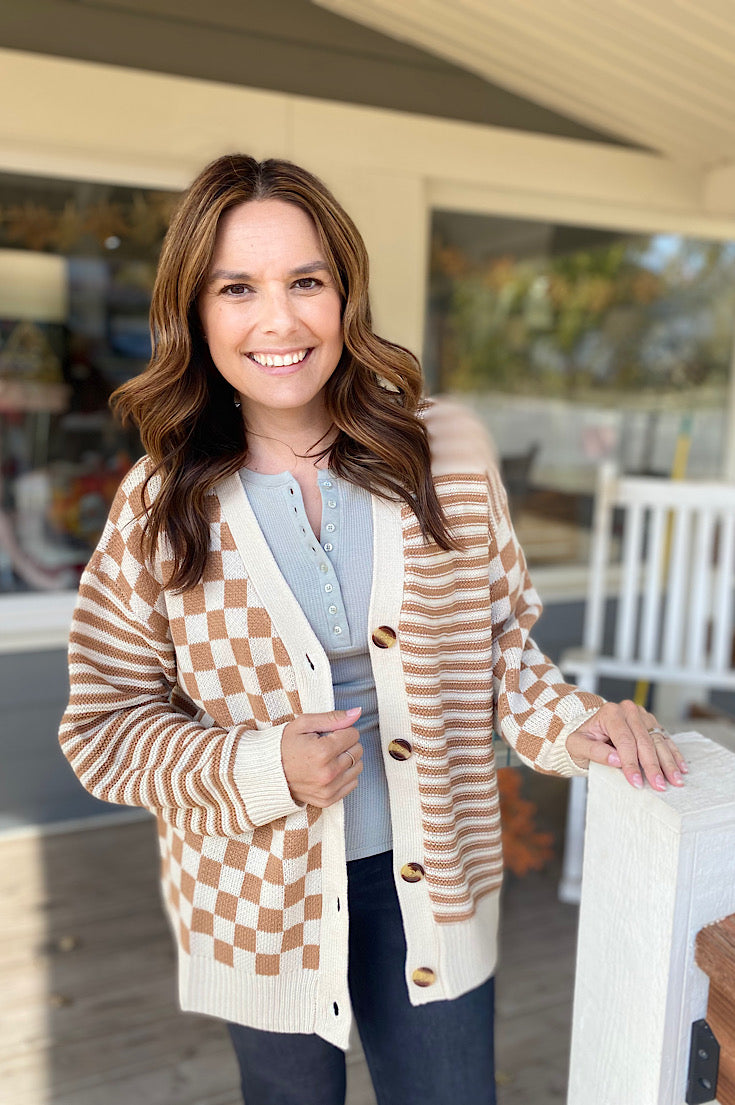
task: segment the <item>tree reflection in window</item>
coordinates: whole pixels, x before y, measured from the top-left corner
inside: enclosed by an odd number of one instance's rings
[[[518,522],[530,532],[530,559],[535,562],[584,560],[596,464],[613,458],[625,470],[669,474],[681,435],[688,436],[690,476],[719,476],[723,460],[735,303],[735,243],[690,239],[668,234],[645,235],[435,211],[433,225],[426,362],[437,389],[459,393],[478,409],[494,436],[508,475],[526,470]]]

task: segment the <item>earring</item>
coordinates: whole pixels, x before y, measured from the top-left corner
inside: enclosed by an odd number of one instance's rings
[[[233,397],[234,406],[239,409],[241,407],[241,400],[238,392],[234,392]]]

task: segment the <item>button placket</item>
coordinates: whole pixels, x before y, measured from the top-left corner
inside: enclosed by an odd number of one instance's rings
[[[291,482],[287,490],[292,504],[292,509],[304,543],[310,550],[317,560],[323,551],[314,543],[315,538],[305,510],[303,499],[299,493],[297,497],[295,480],[291,476]],[[320,563],[320,570],[327,572],[329,568]]]
[[[335,649],[339,638],[339,648],[344,648],[350,644],[347,616],[332,559],[319,559],[326,552],[334,552],[334,544],[339,532],[339,513],[340,503],[338,486],[333,478],[325,479],[319,476],[318,485],[322,495],[323,513],[329,520],[322,525],[323,534],[329,534],[330,540],[318,544],[316,550],[318,563],[317,568],[328,578],[323,584],[325,600],[324,605],[329,635],[333,638]],[[325,498],[325,492],[329,492],[329,497]]]
[[[323,547],[326,552],[331,553],[334,549],[334,542],[337,532],[339,519],[338,515],[339,509],[339,503],[334,482],[331,478],[319,482],[321,494],[322,492],[323,507],[330,511],[336,511],[336,517],[330,516],[328,521],[323,523],[322,528],[324,533],[330,535],[328,540],[324,542]],[[331,492],[328,498],[324,498],[325,491]]]
[[[332,598],[328,603],[326,609],[332,634],[334,638],[341,637],[345,632],[345,613],[343,605]],[[325,595],[334,596],[335,592],[339,593],[337,585],[329,582],[324,585],[324,591]]]
[[[325,510],[334,511],[322,526],[323,532],[330,535],[330,540],[324,542],[321,549],[328,554],[334,551],[334,541],[337,535],[339,526],[339,499],[334,479],[319,479],[319,485]],[[346,618],[344,607],[333,600],[326,607],[333,637],[338,638],[349,632],[349,627],[345,627]],[[326,595],[333,596],[336,591],[339,595],[339,585],[329,582],[324,585],[324,591]],[[320,571],[335,571],[331,563],[319,565]],[[330,492],[329,497],[325,498],[325,491]]]
[[[331,538],[322,544],[316,535],[307,515],[303,496],[297,480],[290,471],[276,477],[255,473],[243,475],[246,493],[250,494],[247,482],[252,482],[256,489],[267,487],[269,491],[266,515],[283,519],[275,540],[275,554],[278,564],[281,557],[286,563],[281,569],[287,580],[292,567],[302,578],[294,580],[294,589],[311,584],[307,607],[314,626],[318,626],[317,635],[324,647],[342,651],[353,646],[352,635],[333,552],[340,529],[341,492],[339,481],[333,477],[323,478],[327,473],[321,473],[319,479],[323,511],[324,535]],[[254,510],[264,509],[264,494],[256,490],[257,500]],[[268,538],[270,521],[267,516],[261,526]],[[311,672],[315,670],[311,657],[305,660]],[[278,504],[272,502],[277,496]]]

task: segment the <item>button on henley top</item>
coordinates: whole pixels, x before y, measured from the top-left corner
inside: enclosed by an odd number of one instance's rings
[[[391,849],[392,839],[388,792],[380,741],[377,698],[368,646],[368,609],[371,589],[373,540],[371,497],[367,491],[335,476],[330,470],[320,470],[317,480],[323,501],[320,540],[316,538],[306,514],[299,484],[289,471],[277,474],[257,473],[245,468],[239,473],[250,504],[279,569],[326,652],[331,667],[336,709],[363,707],[357,726],[365,755],[357,788],[344,798],[346,856],[349,861]]]

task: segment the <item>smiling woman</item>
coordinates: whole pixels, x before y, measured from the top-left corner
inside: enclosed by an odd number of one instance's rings
[[[623,769],[632,786],[681,784],[682,757],[652,716],[629,702],[618,707],[568,684],[529,636],[541,609],[510,521],[490,442],[468,410],[424,398],[417,358],[373,333],[369,309],[367,254],[355,226],[321,182],[289,162],[230,156],[206,168],[184,198],[167,234],[152,300],[154,350],[148,370],[116,392],[117,410],[138,424],[148,453],[125,478],[82,582],[70,642],[71,697],[61,728],[61,745],[83,783],[101,799],[148,807],[158,819],[164,899],[178,944],[181,1006],[226,1020],[240,1065],[245,1100],[265,1105],[345,1105],[345,1057],[354,1012],[380,1105],[494,1105],[493,979],[502,859],[493,730],[500,732],[529,767],[561,775],[583,774],[591,758]]]
[[[290,162],[234,156],[220,158],[200,174],[178,208],[164,242],[151,308],[154,353],[147,371],[118,389],[111,401],[124,423],[135,422],[151,463],[144,487],[155,473],[162,485],[150,504],[145,549],[151,552],[164,529],[172,548],[170,588],[197,584],[206,564],[208,537],[205,496],[218,480],[241,469],[245,454],[252,468],[258,466],[258,443],[267,438],[275,407],[295,411],[294,400],[317,379],[324,384],[297,439],[286,448],[290,464],[304,449],[328,460],[336,474],[380,497],[403,500],[416,515],[423,532],[448,549],[455,546],[431,477],[429,439],[424,421],[416,416],[422,401],[423,383],[419,364],[411,352],[373,333],[368,293],[369,261],[358,229],[320,180]],[[304,370],[280,380],[259,370],[252,355],[305,351]],[[246,378],[257,387],[256,395],[247,394]],[[316,493],[313,474],[307,495]],[[311,333],[310,319],[320,332]]]
[[[247,433],[265,435],[273,428],[271,412],[292,412],[292,416],[311,424],[312,441],[322,440],[329,429],[329,419],[321,397],[322,389],[337,367],[343,351],[340,295],[321,248],[313,220],[302,210],[277,198],[242,204],[228,211],[219,224],[210,274],[197,302],[204,335],[214,364],[239,395]]]

